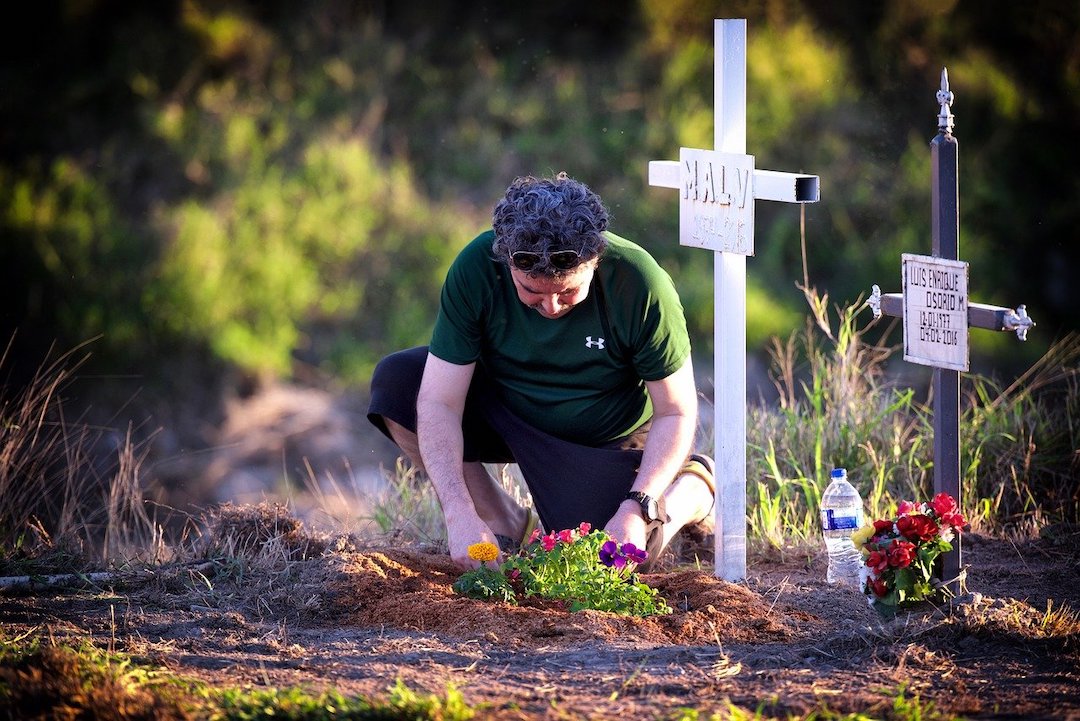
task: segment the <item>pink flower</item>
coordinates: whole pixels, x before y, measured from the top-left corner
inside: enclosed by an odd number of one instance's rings
[[[943,525],[946,525],[958,530],[963,528],[966,524],[964,517],[958,512],[947,512],[941,515],[941,521]]]
[[[564,529],[557,533],[557,540],[562,543],[567,544],[573,543],[574,539],[572,530],[568,529]]]
[[[533,529],[533,530],[527,542],[529,544],[533,543],[540,538],[542,534],[542,530],[538,527]]]
[[[898,504],[897,514],[902,516],[912,512],[916,509],[916,504],[912,502],[908,501],[903,501]]]
[[[580,536],[584,536],[588,534],[591,530],[591,524],[587,522],[581,522],[578,528],[578,532]]]
[[[556,544],[556,538],[554,533],[550,533],[550,534],[543,536],[541,540],[541,544],[544,550],[549,552],[553,550]]]
[[[930,507],[938,517],[942,517],[956,510],[957,505],[952,497],[945,493],[938,493],[930,502]]]

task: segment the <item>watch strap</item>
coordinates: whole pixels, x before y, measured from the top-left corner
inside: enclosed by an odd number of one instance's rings
[[[663,498],[653,500],[651,496],[639,491],[629,491],[625,497],[625,500],[633,500],[640,506],[642,515],[648,524],[662,524],[668,520],[665,510]],[[657,518],[653,519],[649,518],[647,509],[654,501],[656,505]]]

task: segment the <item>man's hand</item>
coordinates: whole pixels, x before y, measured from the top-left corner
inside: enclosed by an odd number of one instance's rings
[[[449,551],[452,561],[466,570],[480,567],[480,562],[468,557],[468,547],[473,544],[483,542],[491,543],[497,547],[498,543],[490,527],[475,514],[463,514],[447,519],[447,531]],[[498,565],[502,560],[502,552],[493,564]]]
[[[620,504],[616,512],[603,529],[621,544],[627,542],[632,543],[641,550],[645,550],[647,543],[647,530],[646,523],[641,514],[640,508],[633,500],[627,500]]]

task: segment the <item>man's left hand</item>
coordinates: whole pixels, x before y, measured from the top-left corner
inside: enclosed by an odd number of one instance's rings
[[[621,544],[627,542],[632,543],[641,550],[645,550],[647,542],[646,530],[646,523],[637,504],[632,501],[624,501],[618,508],[616,512],[605,526],[604,530]]]

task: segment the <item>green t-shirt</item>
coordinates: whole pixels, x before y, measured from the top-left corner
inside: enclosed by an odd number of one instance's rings
[[[443,290],[429,352],[459,366],[477,361],[494,381],[502,400],[519,418],[552,435],[584,445],[598,445],[630,433],[653,414],[644,382],[662,379],[680,368],[689,356],[690,346],[682,306],[671,278],[642,247],[608,232],[607,245],[594,275],[587,298],[563,317],[548,320],[519,300],[509,268],[492,257],[493,231],[486,231],[465,247],[451,266]]]

